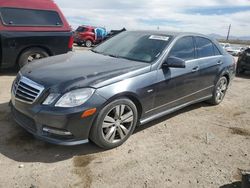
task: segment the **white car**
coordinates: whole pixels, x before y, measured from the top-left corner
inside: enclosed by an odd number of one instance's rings
[[[230,48],[232,46],[228,43],[220,43],[220,44],[224,50],[225,49]]]
[[[242,52],[246,49],[243,47],[230,47],[225,50],[230,54],[234,56],[239,56],[241,52]]]

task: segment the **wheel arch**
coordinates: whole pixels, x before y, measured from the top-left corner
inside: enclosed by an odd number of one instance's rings
[[[18,65],[18,61],[19,61],[21,55],[26,51],[33,48],[40,48],[44,50],[48,53],[49,56],[52,56],[53,54],[51,50],[47,47],[38,45],[31,45],[33,46],[28,46],[24,48],[19,52],[15,62],[16,65]]]
[[[117,99],[122,98],[127,98],[131,100],[135,105],[137,109],[138,113],[138,120],[139,120],[141,116],[143,111],[143,107],[141,101],[140,101],[138,96],[135,94],[131,92],[124,92],[117,94],[109,98],[103,106],[103,107],[107,105],[109,103]]]
[[[214,85],[216,85],[217,81],[222,77],[224,76],[224,78],[225,76],[228,82],[228,85],[230,83],[231,79],[230,80],[230,75],[229,70],[225,69],[221,71],[220,74],[217,75],[215,80],[214,81]]]
[[[227,80],[229,85],[230,80],[229,73],[225,73],[221,75],[223,76],[221,77],[225,77]]]
[[[84,39],[85,43],[88,39],[89,40],[93,43],[94,43],[94,39],[91,37],[87,37]]]

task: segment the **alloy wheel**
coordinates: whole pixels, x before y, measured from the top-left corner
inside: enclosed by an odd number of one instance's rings
[[[29,55],[27,59],[28,64],[29,63],[33,61],[34,60],[40,59],[44,57],[44,56],[39,53],[35,53],[30,55]]]
[[[85,44],[86,46],[86,47],[90,48],[92,46],[92,42],[89,40],[87,40]]]
[[[216,98],[217,102],[221,102],[223,99],[225,95],[227,88],[227,80],[225,79],[221,79],[217,87],[216,92]]]
[[[102,135],[106,142],[111,143],[115,143],[124,140],[129,133],[133,125],[134,121],[134,114],[131,108],[127,105],[117,105],[108,112],[103,121],[102,126]]]

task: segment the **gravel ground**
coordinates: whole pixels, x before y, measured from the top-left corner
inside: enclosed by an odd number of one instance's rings
[[[35,139],[16,124],[11,117],[8,105],[10,98],[10,86],[17,72],[11,70],[0,73],[0,158],[0,187],[89,187],[153,187],[194,188],[199,187],[210,188],[223,188],[240,187],[240,170],[250,169],[250,76],[236,77],[223,103],[218,106],[211,106],[205,103],[196,104],[152,122],[138,128],[125,144],[113,150],[103,151],[91,143],[78,146],[68,147],[52,145]]]

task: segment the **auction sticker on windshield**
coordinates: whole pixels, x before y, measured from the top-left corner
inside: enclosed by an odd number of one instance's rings
[[[152,35],[149,37],[149,39],[158,40],[168,41],[169,39],[170,38],[166,36]]]

